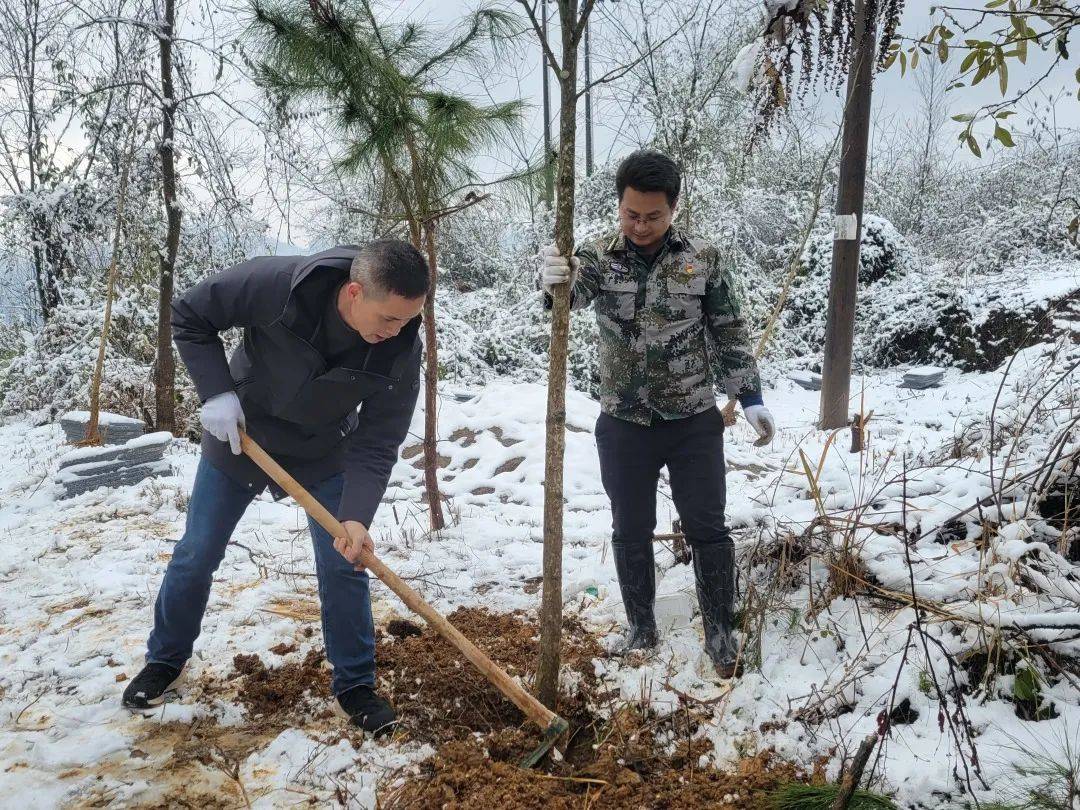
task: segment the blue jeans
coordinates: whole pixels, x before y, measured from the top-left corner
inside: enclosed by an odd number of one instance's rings
[[[214,573],[224,556],[231,535],[255,493],[233,481],[204,458],[199,463],[188,508],[184,535],[177,543],[158,594],[146,660],[181,668],[192,654],[193,645],[200,632]],[[336,696],[360,684],[375,686],[375,641],[367,573],[358,571],[333,548],[331,535],[309,517],[309,524],[314,548],[326,654],[333,667],[332,691]],[[337,511],[342,493],[343,477],[340,473],[315,484],[310,493],[332,513]]]

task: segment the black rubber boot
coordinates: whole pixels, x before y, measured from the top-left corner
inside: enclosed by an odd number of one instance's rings
[[[741,674],[741,663],[738,659],[738,648],[734,638],[734,550],[730,543],[695,545],[693,549],[693,563],[697,594],[704,627],[705,649],[721,678],[732,678]]]
[[[627,544],[613,542],[612,546],[619,583],[629,628],[620,652],[624,653],[639,649],[651,649],[657,646],[659,639],[654,616],[655,574],[653,548],[651,543]]]

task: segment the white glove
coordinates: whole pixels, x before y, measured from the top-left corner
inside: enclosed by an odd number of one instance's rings
[[[204,429],[220,441],[228,441],[234,454],[241,454],[240,429],[246,429],[245,419],[239,399],[233,390],[210,397],[204,404],[200,412],[200,420]]]
[[[769,410],[763,405],[752,405],[743,409],[744,417],[757,433],[759,437],[754,446],[762,446],[770,443],[773,439],[776,427],[774,418]]]
[[[540,281],[546,293],[551,294],[556,285],[567,283],[572,287],[576,281],[580,262],[577,257],[566,258],[561,255],[555,245],[550,245],[543,248],[540,254],[543,262],[540,273]]]

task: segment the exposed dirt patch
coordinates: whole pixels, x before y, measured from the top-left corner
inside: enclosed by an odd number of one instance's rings
[[[126,780],[142,779],[151,787],[130,807],[207,808],[211,809],[244,807],[244,791],[238,777],[240,766],[251,753],[266,746],[281,731],[262,723],[246,724],[239,726],[222,726],[212,717],[200,717],[190,723],[152,723],[147,731],[134,742],[127,760],[116,765],[114,775]]]
[[[448,467],[452,460],[450,457],[436,453],[436,464],[439,469],[444,469]],[[417,469],[423,469],[424,460],[422,455],[413,462],[412,466]]]
[[[489,486],[482,486],[476,488],[471,491],[471,494],[475,496],[480,496],[492,494],[495,492],[495,489]]]
[[[236,679],[237,699],[246,709],[249,716],[275,718],[282,715],[313,714],[320,716],[326,711],[331,698],[330,685],[330,671],[324,664],[323,650],[311,649],[301,662],[288,662],[279,667],[267,667],[257,655],[238,654],[233,661],[234,669],[229,678]]]
[[[516,439],[505,437],[501,428],[496,426],[491,428],[490,431],[500,443],[505,447],[509,447],[522,442],[520,439]]]
[[[703,735],[702,724],[711,717],[688,710],[659,720],[631,706],[613,706],[592,676],[591,660],[602,653],[597,641],[570,618],[564,634],[563,666],[582,674],[579,694],[560,698],[560,713],[572,723],[569,741],[562,759],[546,758],[537,769],[523,770],[516,764],[539,743],[539,732],[428,628],[418,637],[380,641],[379,654],[384,688],[392,694],[408,736],[439,745],[437,756],[422,765],[419,774],[385,796],[384,807],[426,810],[463,810],[477,807],[558,810],[574,808],[768,808],[768,791],[789,780],[823,778],[797,774],[792,765],[777,761],[767,752],[741,762],[730,774],[702,764],[712,745]],[[460,609],[449,618],[509,673],[528,682],[538,654],[538,628],[522,616],[493,614],[479,609]],[[600,705],[607,720],[593,713]]]
[[[451,442],[459,444],[462,448],[467,448],[476,442],[477,432],[466,428],[459,428],[452,433],[449,438]]]
[[[786,781],[822,779],[798,774],[791,765],[777,761],[767,752],[742,760],[730,773],[699,765],[700,756],[711,747],[702,738],[678,740],[680,720],[650,721],[635,709],[627,708],[617,712],[609,721],[578,729],[569,746],[565,760],[528,771],[514,764],[521,745],[507,745],[506,733],[447,744],[422,768],[421,774],[387,797],[386,807],[425,810],[459,810],[476,807],[535,808],[539,810],[568,810],[585,806],[601,808],[751,808],[761,810],[771,807],[768,792]],[[686,732],[695,730],[688,717]]]
[[[515,728],[526,722],[520,711],[464,659],[460,652],[426,626],[419,634],[398,638],[379,634],[377,656],[380,690],[395,704],[402,729],[412,738],[436,744],[470,737],[475,733]],[[448,617],[455,626],[512,676],[520,676],[527,684],[531,679],[539,654],[538,628],[520,615],[496,614],[480,608],[460,608]],[[569,621],[564,632],[562,657],[564,667],[580,673],[585,682],[591,682],[593,670],[592,659],[603,654],[597,641],[574,621]],[[583,699],[567,696],[567,706],[583,706]]]
[[[496,469],[494,474],[497,475],[512,472],[516,470],[525,459],[521,457],[516,457],[508,460],[502,464]]]
[[[380,807],[428,810],[513,807],[558,810],[587,806],[601,808],[767,808],[769,790],[787,780],[822,781],[821,774],[803,775],[766,753],[742,761],[730,774],[703,765],[712,745],[702,736],[710,716],[689,709],[661,719],[614,701],[594,679],[592,660],[604,654],[595,638],[570,616],[564,628],[563,667],[578,674],[579,692],[560,698],[560,713],[572,723],[569,742],[560,761],[549,756],[534,770],[521,770],[516,763],[537,745],[540,733],[451,646],[429,628],[398,618],[377,633],[379,691],[394,702],[401,721],[393,739],[431,742],[438,755],[421,765],[419,774],[387,793],[380,793]],[[158,806],[197,807],[241,806],[247,797],[237,777],[239,764],[271,742],[284,727],[297,727],[330,739],[347,739],[358,747],[364,733],[329,717],[329,672],[320,649],[309,649],[303,658],[270,668],[256,655],[236,655],[228,677],[199,681],[204,695],[237,701],[246,708],[245,720],[240,726],[221,726],[212,718],[156,726],[134,744],[126,767],[131,773],[161,776]],[[457,610],[448,617],[467,636],[511,674],[530,684],[538,655],[538,627],[523,616],[470,608]],[[281,644],[272,652],[291,655],[291,644]]]

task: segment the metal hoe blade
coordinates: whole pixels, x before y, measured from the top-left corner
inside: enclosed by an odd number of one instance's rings
[[[523,768],[531,768],[542,758],[561,736],[567,732],[569,727],[568,722],[560,717],[556,716],[544,731],[540,745],[523,759],[519,766]]]

